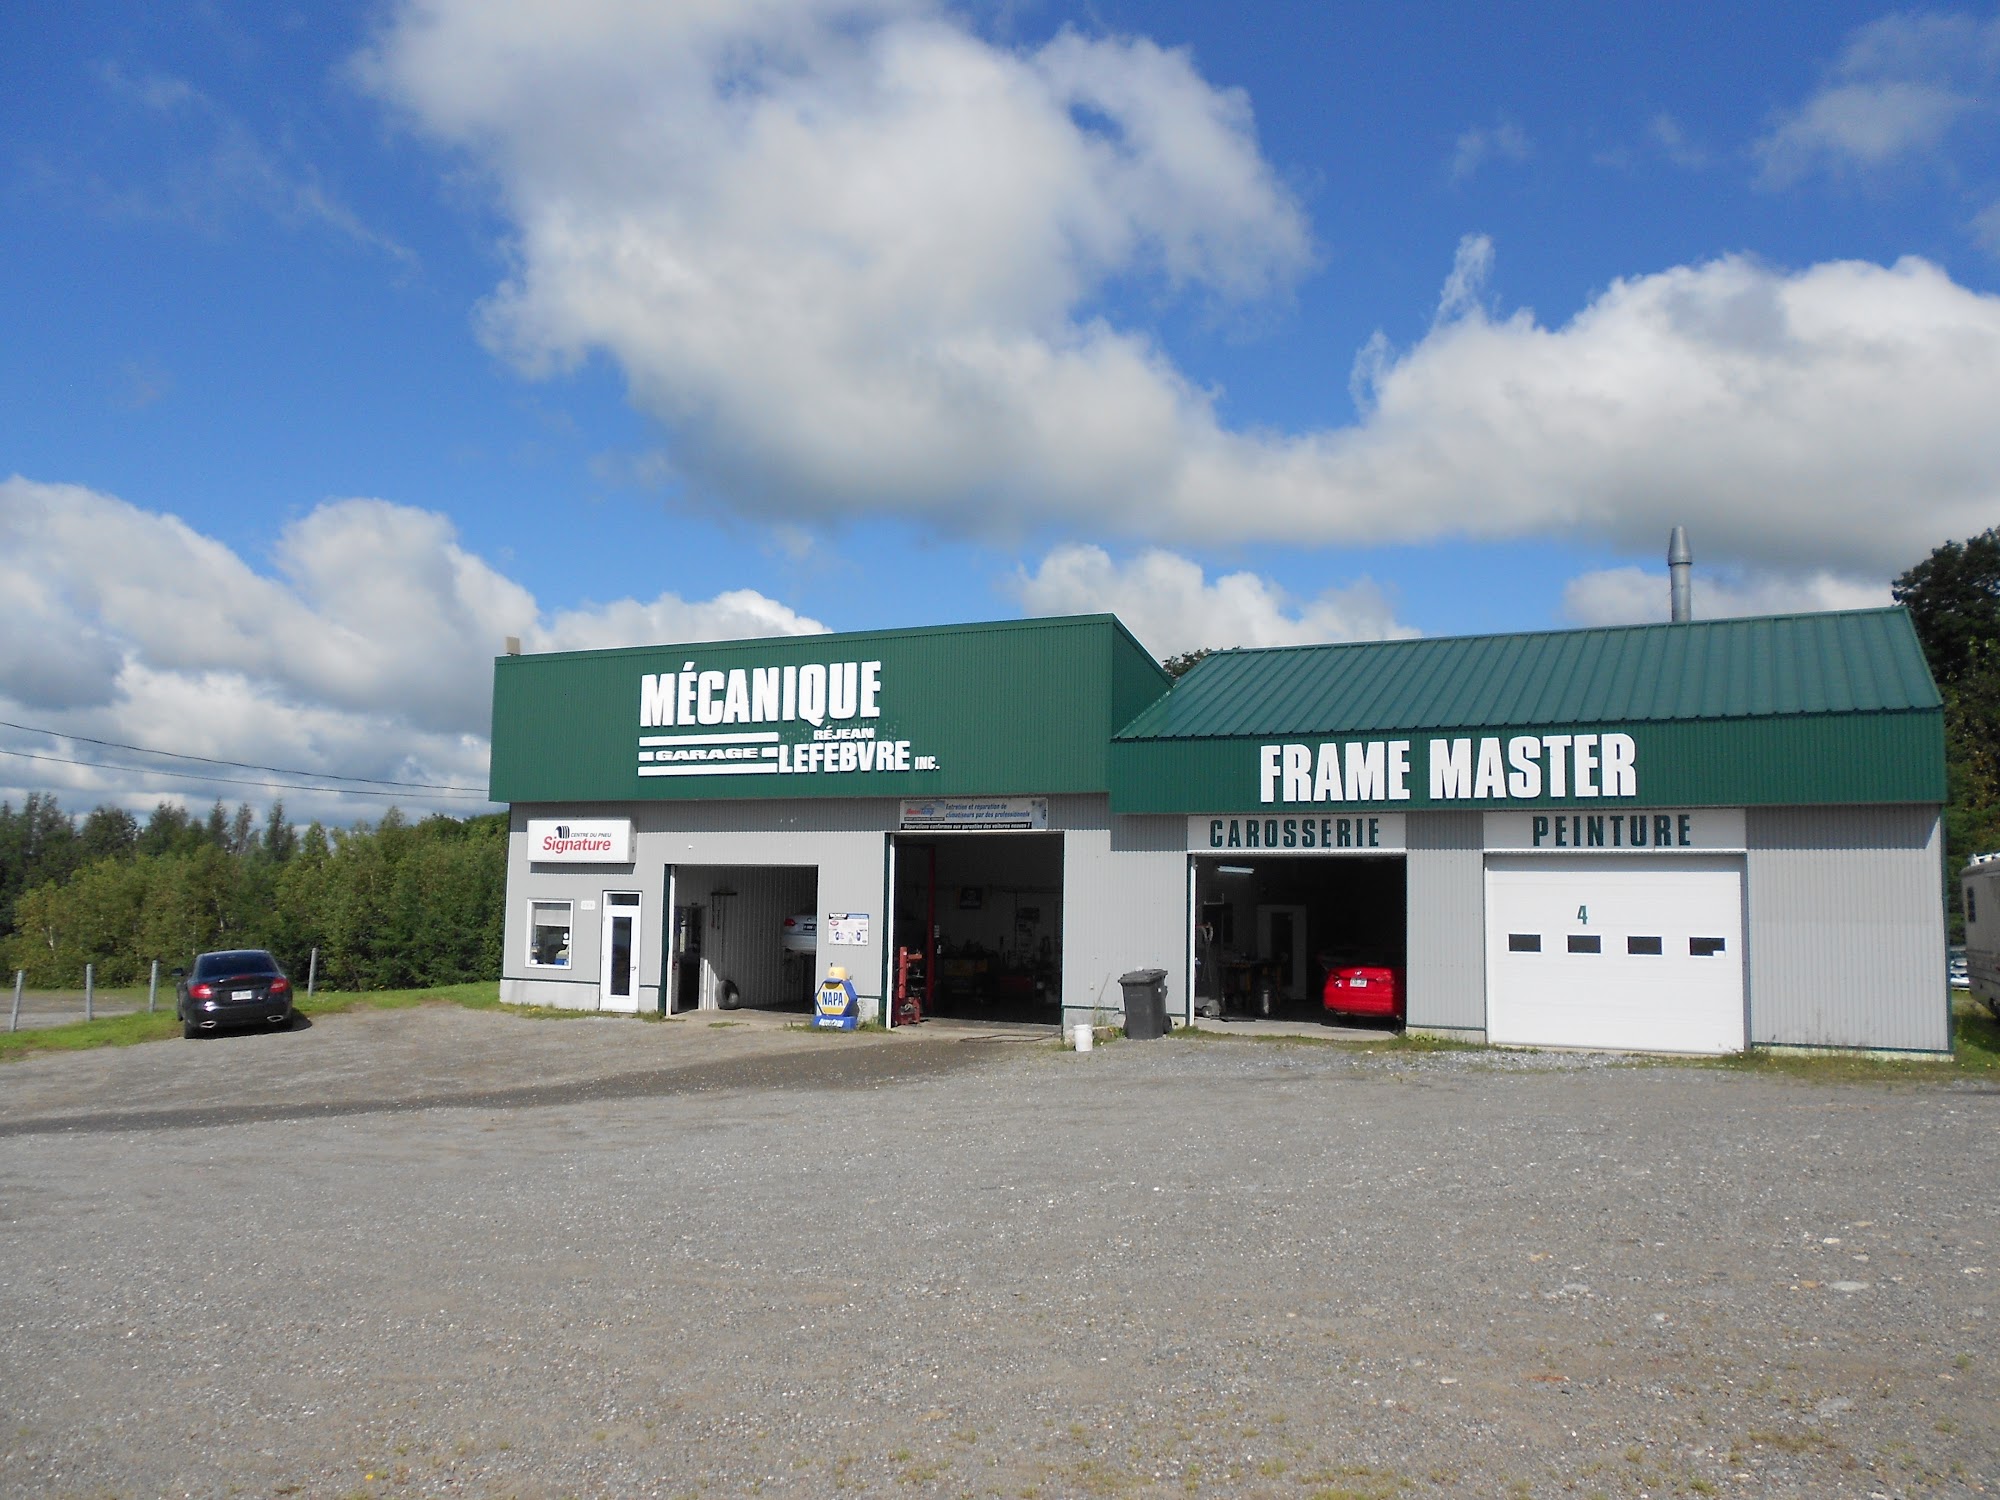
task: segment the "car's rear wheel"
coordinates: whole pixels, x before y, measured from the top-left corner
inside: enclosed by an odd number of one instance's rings
[[[191,1021],[183,1020],[182,1025],[184,1039],[191,1040],[199,1039],[202,1033],[197,1025]]]

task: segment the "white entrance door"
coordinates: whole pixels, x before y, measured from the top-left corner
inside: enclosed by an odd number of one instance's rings
[[[1737,856],[1487,856],[1488,1038],[1506,1044],[1711,1053],[1740,1051],[1745,1044],[1742,932],[1742,865]]]
[[[600,1009],[635,1013],[639,1007],[638,971],[640,928],[640,895],[636,893],[605,893],[603,929],[601,946]]]

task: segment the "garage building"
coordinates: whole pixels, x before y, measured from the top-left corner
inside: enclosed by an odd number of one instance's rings
[[[803,1010],[831,966],[847,971],[868,1017],[951,1015],[1000,1021],[1116,1020],[1125,970],[1163,968],[1173,1014],[1320,1016],[1329,974],[1377,975],[1415,1030],[1503,1043],[1711,1053],[1775,1044],[1936,1054],[1949,1048],[1942,892],[1943,711],[1906,613],[1882,610],[1573,631],[1219,652],[1174,683],[1112,616],[514,657],[496,662],[492,796],[513,805],[503,997],[514,1002],[668,1012],[739,1004]]]

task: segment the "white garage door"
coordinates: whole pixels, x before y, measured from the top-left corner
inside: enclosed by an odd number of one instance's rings
[[[1736,1052],[1745,1045],[1742,934],[1742,866],[1737,856],[1487,856],[1488,1037],[1496,1043],[1706,1053]]]

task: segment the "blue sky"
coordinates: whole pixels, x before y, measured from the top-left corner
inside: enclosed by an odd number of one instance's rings
[[[436,0],[338,9],[229,4],[18,9],[0,23],[0,267],[0,578],[15,606],[0,639],[0,747],[106,760],[41,730],[326,773],[462,785],[483,779],[487,660],[508,633],[539,649],[1114,608],[1153,649],[1558,626],[1660,616],[1667,527],[1690,526],[1704,613],[1867,605],[1934,544],[2000,522],[2000,11],[1844,5],[944,5],[911,0],[514,4]],[[0,761],[0,796],[53,789],[70,805],[270,792],[13,758]],[[380,804],[302,793],[288,802],[344,819]]]

